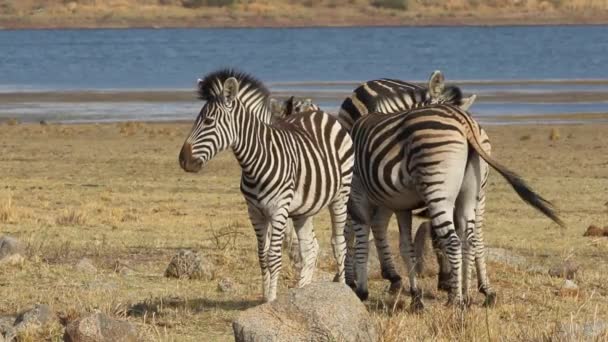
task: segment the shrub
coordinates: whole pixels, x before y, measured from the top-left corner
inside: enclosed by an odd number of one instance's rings
[[[375,0],[371,2],[371,5],[375,7],[392,9],[407,10],[408,8],[408,4],[407,0]]]

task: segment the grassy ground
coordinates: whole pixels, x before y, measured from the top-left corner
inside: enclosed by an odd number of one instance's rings
[[[239,168],[230,153],[221,154],[199,174],[185,174],[178,166],[177,155],[190,124],[124,124],[62,125],[4,124],[0,126],[0,232],[19,238],[27,244],[27,260],[21,265],[0,267],[0,314],[13,314],[35,303],[49,303],[58,314],[68,319],[96,309],[138,324],[147,339],[169,341],[232,340],[231,321],[240,311],[260,303],[261,283],[255,250],[255,237],[247,218],[245,204],[239,192]],[[568,257],[582,265],[576,280],[581,290],[579,296],[559,296],[563,280],[515,266],[492,262],[489,266],[490,277],[500,296],[497,308],[486,310],[480,306],[483,296],[477,295],[471,309],[463,317],[444,307],[447,296],[435,290],[435,279],[423,279],[427,308],[423,314],[415,315],[402,308],[410,298],[395,300],[384,293],[385,284],[376,274],[371,281],[371,296],[368,305],[385,341],[422,340],[508,340],[537,340],[555,337],[557,322],[592,322],[608,316],[608,239],[581,236],[589,224],[608,225],[608,125],[557,126],[558,140],[549,139],[551,128],[539,126],[488,127],[496,157],[525,176],[534,187],[559,207],[568,228],[562,230],[522,203],[496,172],[491,175],[487,216],[486,240],[489,246],[506,248],[526,257],[530,264],[545,268]],[[212,280],[175,280],[162,277],[171,256],[180,248],[196,249],[217,266]],[[327,213],[323,213],[314,221],[322,246],[321,269],[332,270]],[[76,271],[73,267],[82,257],[89,257],[100,270],[95,275]],[[294,271],[287,265],[282,274],[280,293],[294,283]],[[235,292],[218,292],[218,281],[227,276],[235,282]],[[117,262],[130,266],[136,272],[128,276],[115,272]],[[61,335],[60,330],[48,328],[41,333],[50,339]],[[395,235],[396,227],[393,221],[390,228]],[[39,335],[24,340],[39,340]]]
[[[452,0],[448,2],[437,0],[331,0],[277,1],[257,0],[251,1],[213,0],[225,6],[204,6],[210,1],[196,0],[110,0],[102,1],[80,0],[0,0],[0,27],[9,28],[118,27],[178,27],[307,26],[398,25],[463,25],[548,24],[587,24],[608,22],[608,8],[604,0],[534,0],[520,1],[498,0]]]

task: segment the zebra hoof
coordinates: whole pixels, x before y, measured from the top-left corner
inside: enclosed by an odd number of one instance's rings
[[[393,295],[399,293],[402,289],[402,282],[400,277],[399,279],[392,281],[391,282],[388,292]]]
[[[487,293],[483,304],[486,307],[495,307],[497,302],[497,297],[495,292],[489,292],[491,293]]]
[[[355,292],[357,296],[358,296],[361,301],[364,301],[368,299],[369,294],[367,290],[361,290],[357,289]]]
[[[357,289],[356,283],[357,282],[353,281],[346,280],[346,285],[350,287],[352,290],[356,292],[356,287]]]
[[[413,313],[420,313],[424,311],[424,306],[423,302],[419,299],[413,299],[410,305],[410,311]]]

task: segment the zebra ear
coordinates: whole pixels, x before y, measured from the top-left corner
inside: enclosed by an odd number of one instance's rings
[[[223,94],[224,98],[227,102],[231,102],[235,100],[239,91],[239,84],[237,79],[233,77],[229,77],[231,78],[226,79],[223,85]]]
[[[476,94],[474,94],[469,97],[462,100],[462,104],[459,106],[461,110],[468,111],[471,106],[472,106],[476,99]]]
[[[429,93],[432,99],[434,99],[439,98],[442,94],[444,90],[445,86],[445,80],[443,74],[438,69],[431,74],[428,84]]]
[[[286,100],[285,103],[284,115],[287,116],[293,114],[294,107],[294,103],[295,99],[294,96],[292,96]]]

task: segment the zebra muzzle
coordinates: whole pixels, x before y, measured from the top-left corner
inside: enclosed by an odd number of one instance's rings
[[[202,167],[202,162],[200,159],[194,158],[192,151],[192,145],[189,143],[185,143],[182,148],[179,155],[179,161],[181,168],[187,172],[199,172]]]

